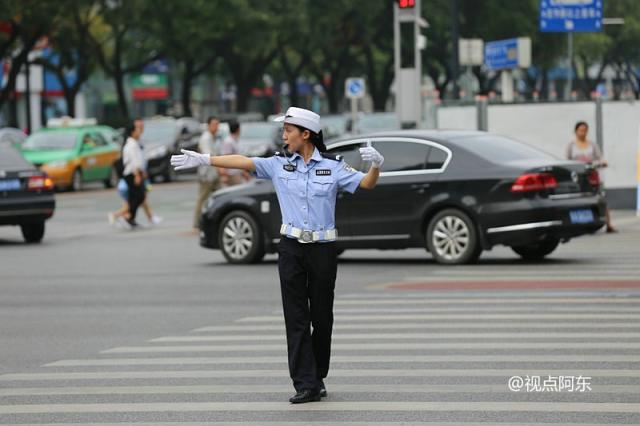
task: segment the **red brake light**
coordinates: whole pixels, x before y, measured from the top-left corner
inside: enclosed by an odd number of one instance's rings
[[[589,173],[588,177],[588,181],[591,186],[596,188],[600,186],[600,183],[599,174],[597,170],[593,170]]]
[[[48,177],[44,176],[31,176],[28,180],[27,186],[28,190],[51,190],[54,188],[54,184],[52,180]]]
[[[513,184],[511,188],[511,192],[521,193],[526,192],[532,192],[552,189],[557,187],[557,180],[553,175],[546,173],[532,173],[519,176]]]

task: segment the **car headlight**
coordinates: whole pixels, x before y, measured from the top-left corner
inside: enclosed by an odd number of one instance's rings
[[[165,156],[168,152],[168,150],[166,146],[162,146],[155,148],[148,151],[147,156],[148,159],[153,159]]]
[[[215,203],[215,198],[212,196],[211,196],[207,199],[206,203],[203,203],[203,206],[201,210],[201,214],[202,212],[203,214],[211,208]]]
[[[49,167],[55,168],[59,168],[66,167],[67,165],[67,161],[65,160],[56,160],[58,161],[53,161],[46,164]]]

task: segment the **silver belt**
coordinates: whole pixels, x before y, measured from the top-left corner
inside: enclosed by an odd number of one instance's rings
[[[311,230],[306,230],[294,227],[290,225],[283,224],[280,229],[280,234],[286,236],[292,237],[303,243],[311,243],[321,241],[335,241],[337,237],[337,230],[335,229],[317,231]]]

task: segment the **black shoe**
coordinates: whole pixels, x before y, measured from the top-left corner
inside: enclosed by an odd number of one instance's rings
[[[319,392],[316,390],[301,390],[294,396],[289,399],[290,402],[294,404],[301,403],[305,403],[309,402],[320,401],[321,397]]]
[[[320,381],[319,386],[319,393],[322,398],[327,397],[327,392],[326,387],[323,381]]]

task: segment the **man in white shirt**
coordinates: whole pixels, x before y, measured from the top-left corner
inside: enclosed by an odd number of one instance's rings
[[[240,124],[236,121],[229,122],[230,135],[223,141],[219,155],[230,155],[239,154],[239,149],[238,142],[240,135]],[[249,179],[249,175],[246,171],[238,169],[231,169],[219,168],[220,183],[223,188],[243,183]]]
[[[202,206],[204,202],[212,192],[219,188],[220,183],[217,169],[209,166],[199,166],[198,170],[199,190],[198,197],[194,214],[193,229],[199,230],[199,222]],[[219,118],[212,116],[207,119],[207,130],[203,132],[200,138],[198,147],[200,154],[209,154],[213,156],[218,155],[216,137],[219,125]]]
[[[141,146],[138,141],[143,131],[144,124],[142,120],[136,119],[126,127],[126,131],[127,139],[123,148],[123,160],[124,168],[123,175],[128,187],[128,200],[129,212],[125,216],[127,223],[131,226],[137,226],[135,219],[138,207],[144,202],[146,195],[144,180],[145,161]]]

